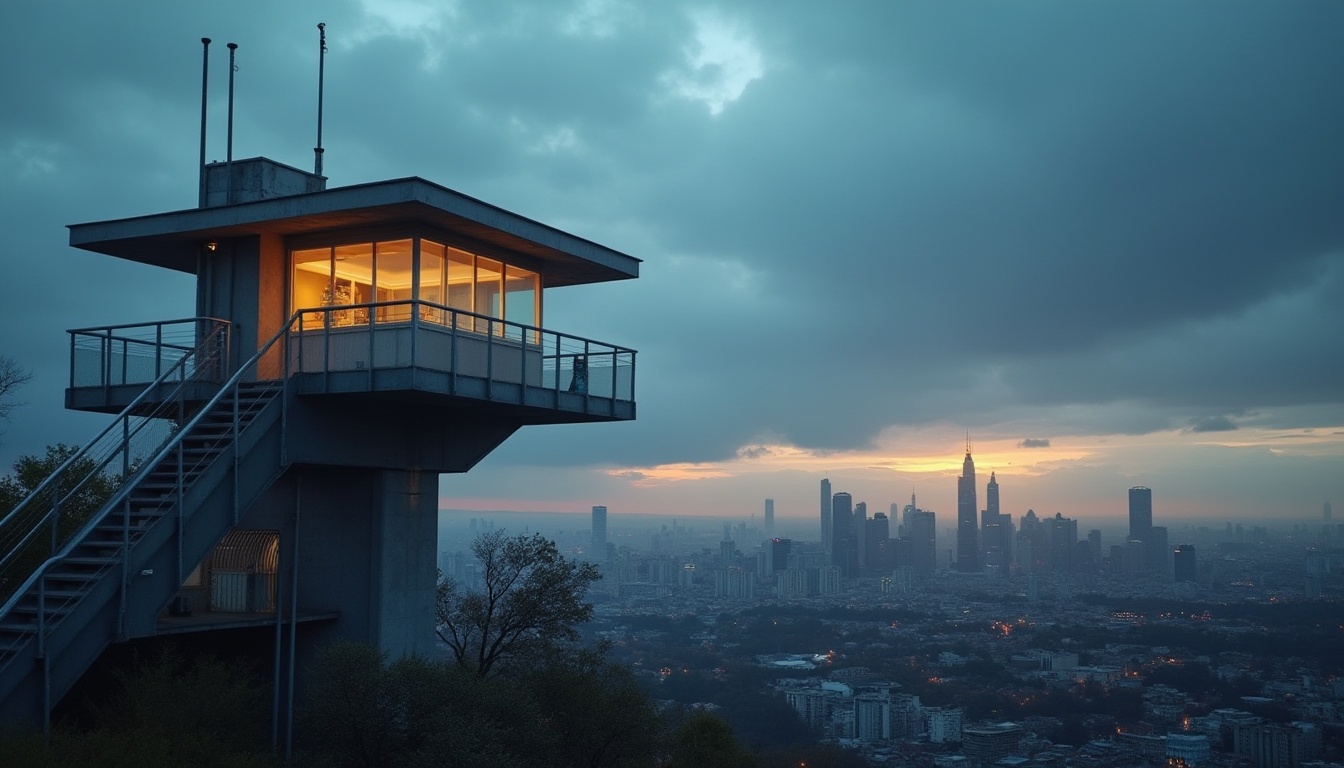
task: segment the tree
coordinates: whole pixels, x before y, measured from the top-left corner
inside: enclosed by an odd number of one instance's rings
[[[672,735],[670,768],[755,768],[757,763],[753,755],[739,744],[734,735],[731,725],[718,716],[702,710],[690,715]]]
[[[502,530],[480,534],[471,547],[481,567],[482,587],[470,590],[449,577],[440,577],[437,594],[437,635],[450,647],[458,664],[485,678],[500,664],[528,650],[536,652],[548,647],[578,641],[576,625],[591,619],[592,605],[582,601],[590,585],[601,578],[595,565],[568,560],[559,553],[554,542],[538,534],[507,537]]]
[[[12,410],[19,404],[13,400],[14,392],[23,384],[31,378],[31,373],[21,367],[11,358],[0,355],[0,421],[8,421]]]
[[[56,525],[56,545],[62,544],[98,511],[121,484],[121,476],[100,471],[96,461],[84,457],[70,466],[62,480],[48,487],[43,497],[30,502],[27,509],[44,512],[51,509],[55,500],[61,499],[60,515]],[[23,518],[0,527],[0,556],[9,555],[0,568],[0,601],[21,584],[44,561],[53,554],[51,536],[41,535],[28,541],[21,550],[16,549],[37,521]],[[44,456],[22,456],[14,463],[12,475],[0,478],[0,520],[8,514],[79,450],[76,446],[57,444],[48,447]]]

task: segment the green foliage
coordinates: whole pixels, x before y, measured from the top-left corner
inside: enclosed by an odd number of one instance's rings
[[[469,590],[451,578],[442,576],[438,587],[436,614],[438,636],[450,647],[458,664],[484,677],[516,656],[544,652],[547,648],[574,642],[580,637],[576,627],[592,618],[592,605],[583,601],[590,585],[602,577],[594,565],[567,560],[558,551],[554,542],[538,534],[507,537],[502,530],[480,534],[471,546],[482,570],[482,588]]]
[[[58,547],[83,526],[119,487],[121,480],[119,476],[101,471],[94,461],[84,458],[73,463],[58,482],[47,488],[29,507],[33,514],[12,522],[0,530],[0,555],[12,554],[0,571],[0,600],[4,599],[22,584],[38,566],[53,554],[50,534],[44,531],[15,551],[38,518],[60,502],[56,531]],[[0,479],[0,519],[8,514],[68,460],[79,452],[79,447],[62,444],[47,446],[45,456],[23,456],[14,463],[12,474]]]
[[[755,757],[739,745],[734,736],[732,727],[722,718],[705,711],[698,711],[690,716],[674,733],[671,740],[671,755],[670,768],[754,768],[757,764]]]
[[[398,766],[532,767],[652,765],[661,745],[661,724],[646,694],[636,684],[627,669],[607,662],[599,652],[555,653],[485,679],[454,663],[437,663],[414,657],[389,662],[385,655],[368,646],[344,643],[326,648],[319,654],[299,722],[303,761],[312,765],[357,767]]]
[[[268,728],[270,709],[266,686],[247,667],[204,657],[190,661],[168,648],[153,660],[136,664],[130,672],[117,674],[117,691],[108,701],[95,704],[90,718],[99,726],[90,732],[69,727],[54,729],[49,747],[43,745],[41,734],[11,734],[0,740],[0,751],[5,766],[138,768],[142,766],[201,766],[223,768],[257,768],[280,765],[269,753]]]

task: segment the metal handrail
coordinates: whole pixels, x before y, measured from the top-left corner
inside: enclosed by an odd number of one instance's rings
[[[237,386],[244,375],[257,364],[289,328],[288,323],[257,352],[252,359],[239,368],[201,408],[176,431],[170,437],[150,459],[141,463],[131,479],[123,482],[118,489],[104,504],[65,544],[59,551],[43,562],[0,608],[0,616],[8,615],[35,584],[40,585],[49,569],[70,555],[91,530],[102,524],[112,513],[127,502],[129,494],[151,473],[159,467],[214,407],[231,391],[235,397],[234,413],[238,413],[236,402]],[[45,627],[41,626],[46,611],[39,609],[39,637],[57,622],[51,622]],[[123,546],[119,556],[123,570],[129,558],[129,548]],[[182,488],[177,495],[167,497],[167,503],[179,502]],[[133,410],[129,407],[121,414],[123,419],[131,417]],[[91,575],[100,576],[111,568],[110,564]],[[230,439],[236,441],[237,437],[236,430],[229,435]],[[179,477],[184,468],[179,463]]]
[[[72,329],[68,331],[70,335],[70,387],[108,387],[114,384],[112,361],[118,353],[121,357],[120,385],[146,383],[160,376],[166,364],[170,365],[194,351],[198,339],[205,335],[202,331],[203,327],[211,328],[230,324],[225,320],[207,317],[193,317],[162,321],[112,325]],[[80,383],[79,374],[89,366],[80,362],[80,352],[97,355],[96,383]],[[152,359],[154,364],[152,375],[142,375],[137,382],[130,380],[129,366],[132,359],[141,361]],[[153,332],[140,335],[117,333],[144,328]],[[178,339],[189,340],[186,344]]]
[[[459,372],[457,352],[460,338],[478,338],[487,340],[487,382],[494,382],[495,345],[500,344],[521,354],[539,352],[543,367],[554,366],[549,372],[543,371],[543,377],[550,381],[526,381],[526,366],[523,366],[524,384],[559,391],[561,372],[567,364],[571,371],[579,359],[590,365],[596,361],[609,361],[612,371],[610,395],[611,399],[633,402],[635,349],[624,347],[422,300],[401,300],[389,302],[368,302],[307,308],[296,311],[298,343],[289,353],[298,355],[300,369],[304,371],[305,338],[315,334],[322,337],[321,347],[317,351],[322,357],[321,374],[331,374],[332,336],[381,328],[427,329],[452,335],[450,359],[442,370]],[[628,367],[628,395],[620,396],[616,370]],[[411,338],[413,366],[422,366],[427,363],[415,350],[419,334]],[[376,340],[370,335],[368,369],[376,369],[372,357]],[[352,321],[333,322],[337,313],[356,318]],[[322,315],[313,328],[306,316]],[[397,312],[386,311],[396,307],[407,307]],[[382,320],[378,316],[378,310],[384,310]],[[579,394],[589,395],[585,387]]]
[[[14,523],[34,500],[65,479],[65,474],[73,467],[82,462],[93,461],[95,468],[83,478],[66,494],[33,526],[33,530],[40,530],[63,503],[80,490],[94,477],[100,475],[114,457],[129,447],[128,437],[132,434],[137,434],[146,427],[153,416],[141,416],[141,421],[132,428],[129,421],[142,410],[142,406],[152,395],[159,394],[162,386],[176,379],[179,391],[191,378],[183,375],[190,360],[196,358],[194,354],[182,358],[135,397],[118,418],[111,422],[79,451],[66,460],[0,520],[0,531]],[[195,351],[217,348],[221,336],[227,338],[230,327],[227,323],[214,327]],[[122,437],[104,457],[96,458],[91,455],[99,444],[116,430],[122,431]],[[0,571],[30,541],[33,535],[30,531],[19,544],[0,556]],[[123,461],[129,467],[129,456]]]

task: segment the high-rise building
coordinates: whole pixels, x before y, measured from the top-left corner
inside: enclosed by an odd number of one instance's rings
[[[962,475],[958,478],[957,539],[957,550],[956,570],[965,573],[975,573],[981,570],[977,525],[977,494],[975,482],[975,469],[968,441],[967,450],[964,458]]]
[[[853,530],[855,542],[855,547],[859,569],[867,567],[867,551],[866,540],[868,516],[866,502],[857,502],[854,508],[854,515]]]
[[[917,574],[925,575],[934,573],[937,569],[936,520],[935,512],[915,509],[910,519],[908,537],[912,543],[912,556],[910,564]]]
[[[1153,522],[1152,493],[1150,488],[1139,486],[1129,489],[1129,539],[1146,541]]]
[[[792,547],[792,539],[775,538],[767,541],[767,547],[770,552],[769,562],[770,566],[768,575],[784,570],[789,567],[789,558]]]
[[[766,537],[769,539],[774,537],[774,499],[766,499],[764,503],[764,521]]]
[[[1170,579],[1172,575],[1172,569],[1171,560],[1173,552],[1168,542],[1168,529],[1164,526],[1151,526],[1144,542],[1144,558],[1145,570],[1156,574],[1163,579]]]
[[[1197,582],[1198,574],[1196,552],[1194,545],[1184,544],[1176,547],[1174,554],[1174,581],[1179,582]]]
[[[591,544],[590,559],[599,562],[605,562],[607,558],[607,506],[592,506]]]
[[[1052,570],[1063,572],[1073,572],[1076,568],[1076,559],[1078,536],[1076,519],[1065,518],[1058,512],[1055,517],[1049,520],[1049,539],[1050,543],[1049,556]]]
[[[865,563],[869,571],[876,574],[883,575],[890,573],[893,565],[890,555],[889,544],[890,525],[889,519],[885,513],[877,512],[873,518],[865,523],[865,536],[864,543],[866,551]]]
[[[857,542],[854,532],[854,518],[852,498],[848,492],[838,492],[832,497],[831,512],[832,528],[830,564],[838,567],[841,577],[852,578],[856,576],[858,571]]]
[[[829,558],[832,552],[832,537],[833,533],[832,508],[833,503],[830,479],[822,479],[820,483],[820,515],[821,539],[823,550]]]
[[[987,484],[986,505],[981,517],[980,543],[983,565],[1005,572],[1011,562],[1012,539],[1013,531],[1011,516],[1001,514],[999,500],[999,487],[995,473],[991,471],[991,477]]]
[[[996,473],[992,471],[991,476],[987,484],[986,506],[986,510],[991,517],[996,517],[1000,514],[999,497],[999,486],[996,479]]]

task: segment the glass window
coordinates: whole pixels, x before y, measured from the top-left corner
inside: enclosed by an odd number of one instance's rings
[[[447,305],[452,309],[472,312],[474,308],[473,301],[474,264],[475,258],[472,254],[455,248],[448,248],[447,279],[448,284]],[[470,330],[473,326],[472,318],[457,316],[457,327]]]
[[[354,244],[334,247],[334,266],[332,287],[329,293],[324,296],[323,305],[335,307],[373,302],[373,243]],[[331,311],[331,323],[337,327],[368,323],[368,308]]]
[[[320,307],[324,304],[323,297],[331,293],[331,248],[318,248],[314,249],[297,250],[293,254],[292,305],[294,310]],[[325,314],[321,312],[304,313],[301,319],[303,329],[322,328],[325,322]]]
[[[420,243],[420,252],[418,298],[425,303],[420,305],[420,320],[442,324],[446,322],[445,313],[436,307],[427,305],[444,305],[446,297],[444,290],[445,277],[444,273],[446,249],[444,245],[423,239]]]
[[[493,318],[502,318],[502,289],[503,267],[501,262],[477,256],[476,271],[474,311],[477,315],[483,315]],[[478,319],[476,331],[485,333],[494,332],[503,333],[503,324],[489,322],[488,320]]]
[[[506,266],[505,274],[504,319],[525,326],[537,326],[537,302],[539,279],[538,273],[511,266]],[[524,330],[515,326],[509,326],[508,335],[512,338],[520,338]],[[537,343],[534,332],[528,332],[528,343]]]
[[[373,296],[368,300],[387,305],[378,308],[377,320],[382,321],[401,322],[410,321],[414,274],[413,263],[413,241],[408,239],[389,241],[382,241],[375,244],[375,275]]]
[[[303,313],[303,329],[323,328],[327,322],[336,327],[366,324],[372,318],[380,322],[409,322],[416,301],[422,321],[445,324],[456,321],[459,328],[523,339],[523,326],[541,326],[541,281],[538,273],[432,241],[409,238],[292,251],[291,307]],[[510,331],[499,319],[515,324]]]

